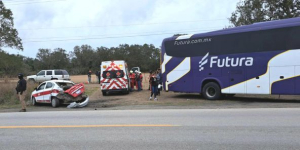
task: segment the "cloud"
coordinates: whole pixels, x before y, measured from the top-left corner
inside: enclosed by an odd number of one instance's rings
[[[50,2],[14,5],[7,0],[4,0],[4,4],[13,11],[14,15],[15,26],[18,30],[20,35],[24,42],[24,52],[19,52],[23,55],[33,57],[35,56],[39,48],[49,48],[53,49],[58,47],[66,49],[68,51],[72,50],[77,45],[88,44],[95,48],[101,46],[110,47],[125,43],[130,44],[153,44],[159,48],[163,39],[177,33],[199,33],[219,29],[229,24],[227,19],[235,9],[236,3],[240,0],[228,0],[224,1],[216,0],[191,0],[187,1],[179,0],[128,0],[124,1],[120,0],[68,0],[62,1],[54,0]],[[69,40],[72,39],[114,37],[126,36],[127,35],[148,35],[144,36],[116,38],[93,39],[85,40]],[[150,35],[154,33],[160,34],[163,33],[171,33],[162,35]],[[30,41],[48,41],[46,42],[28,42]],[[57,39],[66,41],[50,41]],[[16,50],[9,50],[13,53],[16,53]]]

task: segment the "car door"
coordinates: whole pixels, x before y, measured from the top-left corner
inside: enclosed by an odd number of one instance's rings
[[[52,79],[53,77],[53,71],[52,70],[48,70],[47,72],[46,70],[46,74],[45,81],[48,81]]]
[[[44,93],[46,83],[42,83],[37,89],[36,92],[37,93],[33,95],[35,98],[37,102],[44,102],[43,99],[43,91]]]
[[[52,90],[54,86],[55,85],[51,82],[47,82],[45,88],[44,92],[43,93],[43,101],[46,103],[51,103]]]
[[[46,76],[45,75],[46,72],[44,71],[40,71],[37,75],[37,79],[36,77],[37,81],[36,79],[37,82],[41,82],[45,81]]]

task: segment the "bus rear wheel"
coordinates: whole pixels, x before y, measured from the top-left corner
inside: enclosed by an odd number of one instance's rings
[[[221,91],[220,87],[217,83],[213,82],[208,82],[210,83],[205,84],[202,90],[202,95],[203,95],[205,99],[212,100],[216,100],[221,98]]]

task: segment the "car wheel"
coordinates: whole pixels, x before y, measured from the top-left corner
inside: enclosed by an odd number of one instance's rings
[[[205,84],[202,90],[202,94],[206,99],[211,100],[215,100],[220,99],[221,95],[221,90],[218,84],[214,82],[210,82],[206,84]]]
[[[35,97],[33,97],[32,100],[32,105],[34,106],[38,105],[37,104]]]
[[[102,94],[103,96],[107,96],[107,92],[106,91],[102,91]]]
[[[33,79],[29,79],[28,82],[30,84],[34,84],[35,82],[35,80]]]
[[[54,97],[54,99],[53,97],[51,101],[52,107],[54,107],[54,108],[59,106],[59,100],[58,99]]]

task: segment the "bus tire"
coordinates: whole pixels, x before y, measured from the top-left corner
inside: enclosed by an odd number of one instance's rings
[[[217,83],[213,82],[210,82],[206,84],[203,87],[202,91],[202,95],[203,95],[205,99],[210,100],[216,100],[220,99],[222,94],[221,95],[221,90],[219,85]]]

